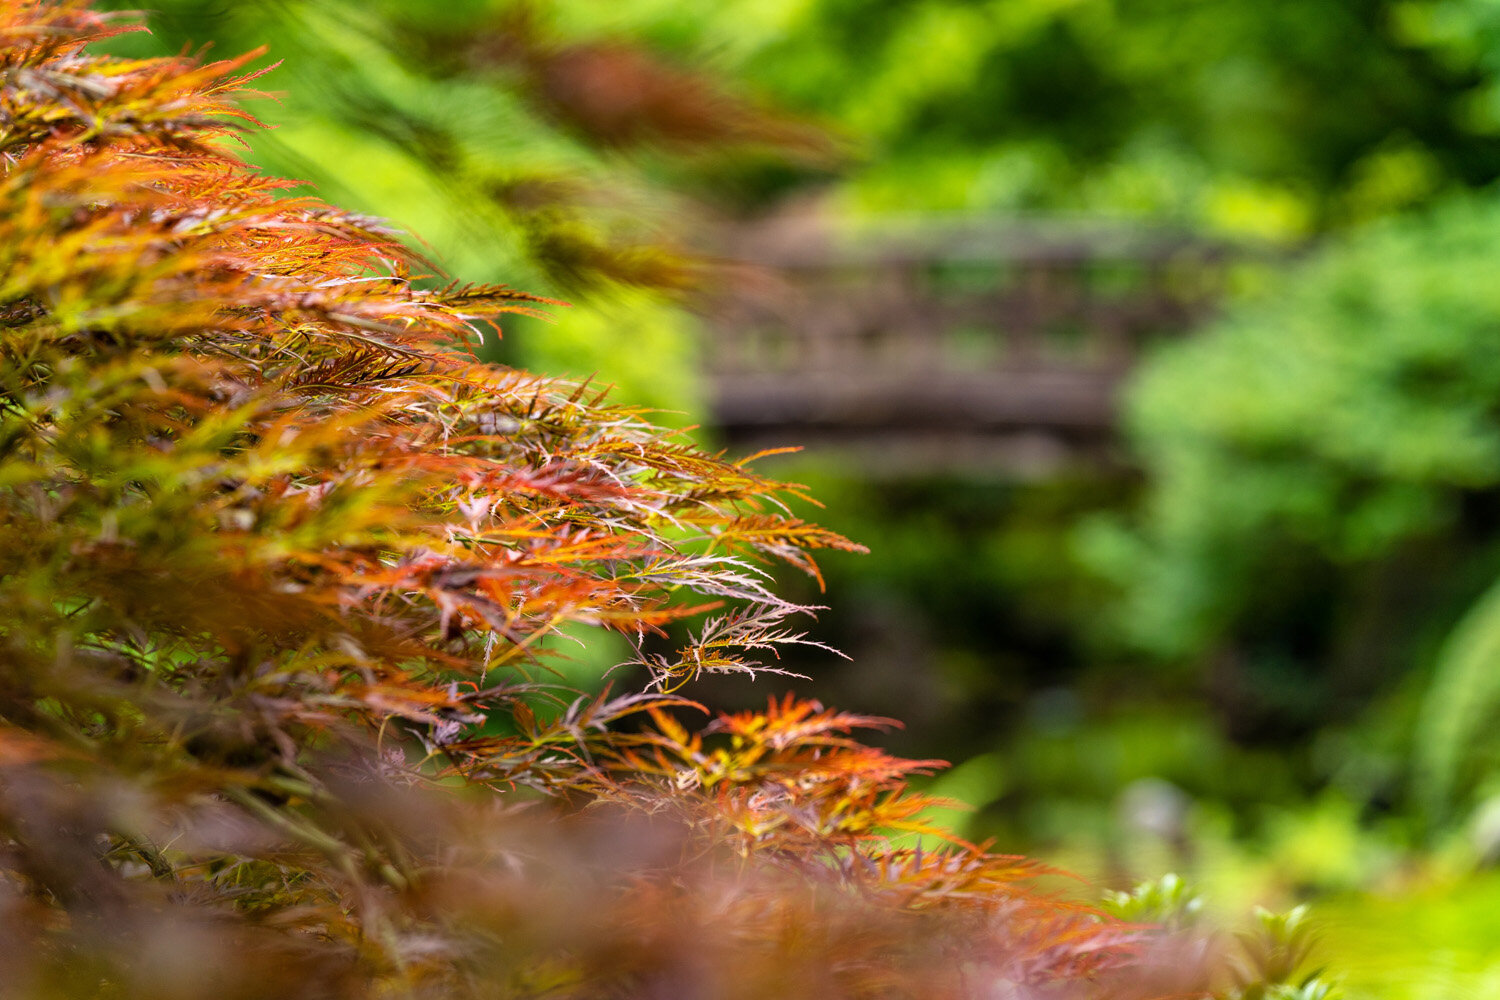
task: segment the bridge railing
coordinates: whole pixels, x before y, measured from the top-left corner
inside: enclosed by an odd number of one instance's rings
[[[1188,330],[1207,315],[1221,295],[1228,262],[1244,256],[1240,248],[1177,233],[1083,224],[987,221],[953,224],[913,220],[843,233],[790,227],[738,233],[727,249],[749,269],[705,311],[712,322],[704,356],[716,424],[737,444],[841,444],[890,458],[905,449],[942,465],[944,452],[1013,451],[1019,442],[1031,454],[1103,447],[1114,436],[1117,388],[1148,342]]]

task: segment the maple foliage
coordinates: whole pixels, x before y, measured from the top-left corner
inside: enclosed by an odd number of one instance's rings
[[[78,3],[0,0],[0,925],[0,995],[30,997],[681,996],[685,997],[1142,995],[1139,930],[1041,888],[1041,866],[942,837],[905,781],[938,762],[899,760],[853,739],[854,729],[887,724],[790,698],[691,730],[677,716],[699,710],[679,689],[700,672],[762,670],[755,657],[800,640],[761,563],[779,560],[816,575],[810,549],[858,547],[785,511],[797,490],[676,438],[590,388],[475,362],[466,349],[505,316],[550,305],[521,291],[423,282],[423,261],[380,221],[342,212],[245,166],[232,140],[256,124],[233,100],[253,78],[246,60],[124,60],[88,54],[84,44],[137,25]],[[592,696],[560,689],[544,668],[549,639],[572,625],[614,629],[635,641],[644,690]],[[648,638],[693,617],[699,632],[674,658],[650,651]]]

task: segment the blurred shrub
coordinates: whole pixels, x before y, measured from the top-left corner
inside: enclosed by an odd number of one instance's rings
[[[1227,983],[1211,993],[1214,1000],[1338,1000],[1344,994],[1321,969],[1307,969],[1315,950],[1319,936],[1305,904],[1280,913],[1257,907],[1254,914],[1255,926],[1238,934],[1239,951]],[[1138,884],[1132,891],[1108,893],[1103,904],[1110,913],[1129,921],[1153,925],[1164,931],[1201,929],[1202,900],[1194,888],[1177,874],[1167,874],[1159,879]]]
[[[1107,909],[1123,920],[1139,923],[1151,923],[1171,928],[1189,927],[1197,922],[1203,908],[1201,897],[1192,886],[1178,875],[1170,873],[1155,881],[1140,883],[1131,892],[1114,892],[1106,894],[1105,903]]]
[[[1124,594],[1119,626],[1137,646],[1165,657],[1209,662],[1209,685],[1253,716],[1277,715],[1304,729],[1356,711],[1421,657],[1497,568],[1494,489],[1500,478],[1500,356],[1492,348],[1500,322],[1500,287],[1489,277],[1500,265],[1500,203],[1476,196],[1354,233],[1321,251],[1190,341],[1164,348],[1145,366],[1129,397],[1129,427],[1149,482],[1135,532],[1096,522],[1081,536],[1085,555],[1112,576]]]
[[[711,54],[780,102],[832,120],[863,144],[869,157],[848,191],[850,204],[877,211],[941,210],[1107,212],[1184,221],[1273,238],[1292,238],[1424,203],[1443,191],[1490,182],[1500,174],[1493,124],[1497,73],[1493,6],[1480,0],[1222,0],[1208,5],[1170,0],[729,0],[690,14],[661,0],[619,0],[601,17],[593,0],[556,0],[562,17],[575,23],[626,27],[664,45]],[[726,173],[758,198],[806,180],[792,172]]]

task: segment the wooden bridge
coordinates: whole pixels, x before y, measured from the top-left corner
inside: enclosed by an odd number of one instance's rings
[[[1243,251],[1183,234],[1081,223],[996,222],[940,223],[916,220],[835,233],[804,220],[737,232],[724,250],[744,266],[730,288],[706,308],[711,337],[705,351],[714,422],[737,451],[794,443],[821,451],[845,451],[872,473],[898,475],[954,469],[1038,473],[1075,458],[1108,458],[1114,451],[1119,387],[1148,342],[1184,332],[1205,318],[1220,295],[1228,261]]]

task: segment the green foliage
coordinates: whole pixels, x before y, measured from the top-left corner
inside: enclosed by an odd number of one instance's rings
[[[1500,168],[1492,142],[1496,85],[1493,8],[1480,0],[1336,0],[1237,0],[1198,5],[1166,0],[981,0],[730,0],[692,18],[660,0],[621,0],[602,18],[591,0],[558,0],[565,19],[645,32],[662,44],[711,52],[786,104],[828,117],[861,141],[869,156],[853,181],[850,202],[874,210],[1066,211],[1168,218],[1270,237],[1295,237],[1422,203],[1447,189],[1489,182]]]
[[[1500,718],[1500,584],[1485,593],[1454,629],[1437,658],[1417,730],[1415,766],[1422,801],[1432,817],[1440,818],[1447,812],[1458,789],[1470,790],[1475,780],[1494,770],[1497,762],[1493,735]]]
[[[1154,881],[1140,883],[1131,892],[1116,892],[1105,894],[1105,905],[1109,912],[1127,922],[1156,924],[1172,929],[1182,929],[1193,925],[1199,920],[1203,905],[1202,897],[1180,876],[1170,873]]]
[[[1321,971],[1302,972],[1313,952],[1316,939],[1307,906],[1298,906],[1281,914],[1257,907],[1255,917],[1258,925],[1255,930],[1239,934],[1244,957],[1235,974],[1236,984],[1229,994],[1230,1000],[1328,1000],[1335,996],[1334,986],[1321,979]]]
[[[1500,957],[1495,946],[1500,937],[1500,872],[1443,872],[1430,870],[1375,892],[1321,899],[1315,906],[1323,931],[1324,953],[1339,972],[1349,1000],[1461,1000],[1492,995],[1500,983]]]
[[[1299,905],[1281,914],[1256,906],[1253,929],[1237,933],[1239,952],[1232,966],[1228,984],[1212,992],[1213,1000],[1338,1000],[1343,994],[1320,970],[1307,971],[1306,967],[1317,947],[1318,937],[1307,906]],[[1176,932],[1181,940],[1183,932],[1201,928],[1202,899],[1189,883],[1176,874],[1168,874],[1157,880],[1140,883],[1130,892],[1107,893],[1104,904],[1109,913],[1128,921],[1156,926],[1161,931]],[[1164,961],[1184,961],[1186,955],[1167,952]]]
[[[1500,427],[1489,403],[1500,391],[1500,370],[1488,336],[1500,314],[1500,296],[1482,276],[1495,260],[1495,204],[1473,198],[1445,206],[1431,215],[1388,223],[1350,237],[1276,282],[1193,340],[1163,350],[1146,366],[1130,396],[1129,419],[1136,448],[1151,477],[1140,536],[1133,539],[1101,531],[1086,539],[1098,564],[1111,565],[1129,597],[1125,625],[1138,642],[1168,654],[1194,653],[1238,632],[1272,636],[1299,612],[1310,628],[1326,606],[1314,603],[1331,570],[1393,556],[1407,543],[1458,527],[1463,498],[1500,480]]]
[[[1204,666],[1235,731],[1244,736],[1282,740],[1366,716],[1367,737],[1338,737],[1347,754],[1322,754],[1324,773],[1338,781],[1360,741],[1395,761],[1348,787],[1349,795],[1410,802],[1431,820],[1454,819],[1453,806],[1480,787],[1495,752],[1486,735],[1496,714],[1493,596],[1482,596],[1498,572],[1492,511],[1500,474],[1500,369],[1491,341],[1500,317],[1500,295],[1484,275],[1500,264],[1494,237],[1500,206],[1492,197],[1473,196],[1349,235],[1275,280],[1190,341],[1164,348],[1148,362],[1128,397],[1129,428],[1149,481],[1132,530],[1117,519],[1096,518],[1079,533],[1080,553],[1120,589],[1115,625],[1134,647],[1161,662]],[[1436,665],[1429,694],[1420,680],[1428,663]]]

